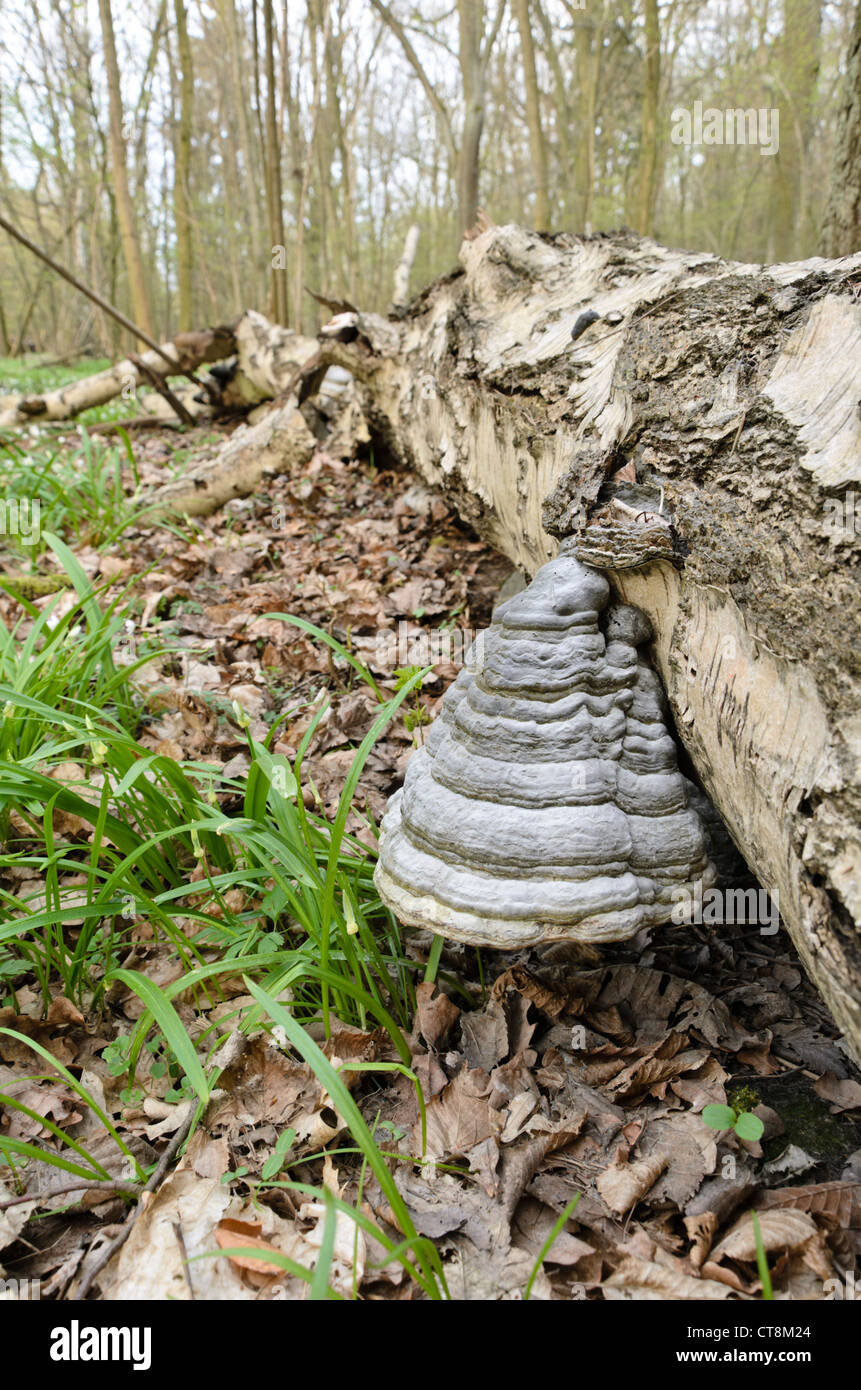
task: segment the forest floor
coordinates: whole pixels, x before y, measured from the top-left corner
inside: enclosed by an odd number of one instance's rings
[[[428,1298],[592,1298],[742,1299],[763,1297],[751,1211],[756,1211],[776,1298],[845,1298],[861,1243],[861,1083],[826,1009],[804,974],[787,934],[738,925],[663,927],[601,951],[559,946],[509,955],[445,944],[437,969],[429,936],[388,924],[382,970],[357,958],[384,917],[360,871],[338,878],[334,901],[344,933],[322,950],[344,977],[278,975],[276,965],[307,957],[307,941],[269,872],[247,877],[247,858],[219,861],[219,840],[244,834],[306,884],[287,836],[304,807],[315,826],[308,893],[329,891],[325,829],[344,810],[346,866],[374,859],[375,825],[453,677],[468,633],[485,625],[510,565],[460,524],[439,498],[406,472],[318,451],[302,477],[272,479],[261,492],[195,525],[156,527],[122,495],[158,483],[177,457],[177,435],[168,430],[136,438],[130,452],[98,444],[87,465],[109,495],[109,522],[47,493],[45,513],[77,559],[76,588],[36,600],[0,593],[5,631],[0,701],[18,744],[0,741],[0,893],[0,1277],[41,1282],[41,1298]],[[85,581],[112,617],[110,669],[130,670],[135,767],[179,768],[204,788],[219,825],[183,826],[163,889],[144,884],[144,847],[138,847],[130,911],[93,919],[122,842],[106,813],[119,805],[133,774],[113,769],[107,747],[130,748],[126,735],[75,724],[74,691],[60,690],[51,744],[44,710],[22,704],[23,665],[66,617],[69,648],[99,626],[80,594]],[[728,1104],[763,1120],[760,1142],[704,1123],[704,1106]],[[254,782],[277,766],[295,774],[295,809],[256,799]],[[79,433],[55,433],[50,471],[86,474]],[[184,463],[206,456],[218,436],[198,430],[180,440]],[[34,544],[26,556],[43,575],[61,571],[64,553]],[[41,470],[48,446],[35,431],[12,457]],[[414,688],[371,743],[382,709],[410,680]],[[114,731],[119,688],[109,680],[102,710]],[[369,745],[355,787],[341,796],[363,740]],[[177,1167],[158,1161],[194,1125]],[[291,614],[330,636],[327,642],[272,615]],[[25,797],[14,769],[32,774]],[[13,546],[4,568],[22,569]]]

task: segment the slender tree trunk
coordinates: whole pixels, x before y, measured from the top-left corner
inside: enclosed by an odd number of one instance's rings
[[[547,151],[542,122],[534,43],[531,24],[530,0],[516,0],[516,8],[524,73],[526,96],[526,108],[531,157],[535,180],[535,199],[533,211],[533,225],[536,230],[547,230],[550,221],[549,210]]]
[[[256,133],[252,129],[247,91],[248,87],[246,68],[243,58],[240,29],[234,0],[221,0],[222,8],[220,12],[227,42],[233,105],[239,135],[237,164],[241,162],[241,177],[245,192],[245,210],[250,230],[250,245],[247,249],[248,259],[255,269],[250,292],[254,300],[264,279],[257,268],[263,263],[263,236],[259,202],[259,187],[256,175],[260,167],[259,144],[255,142]]]
[[[175,9],[180,79],[180,114],[176,137],[174,191],[174,213],[176,244],[179,331],[189,331],[192,325],[192,242],[190,181],[194,76],[187,22],[187,13],[184,0],[175,0]]]
[[[462,79],[465,114],[463,131],[459,153],[457,177],[460,233],[472,228],[477,219],[479,203],[480,153],[485,114],[485,87],[481,48],[484,12],[484,0],[458,0],[459,32],[459,60]]]
[[[116,208],[124,259],[128,276],[132,316],[135,322],[152,337],[153,331],[152,317],[133,204],[129,187],[123,126],[123,112],[119,69],[110,0],[99,0],[105,66],[109,97],[109,120],[111,159]]]
[[[561,197],[564,226],[569,224],[577,197],[572,197],[571,182],[576,164],[572,144],[573,114],[565,77],[560,60],[551,23],[540,0],[534,0],[534,8],[540,24],[544,40],[543,51],[552,73],[554,86],[555,128],[559,146],[559,157],[560,169],[557,179],[557,207]]]
[[[657,0],[645,0],[645,39],[644,84],[641,123],[641,139],[637,195],[634,223],[636,230],[643,235],[651,235],[656,191],[658,154],[658,110],[660,86],[660,32]]]
[[[806,203],[808,149],[813,125],[813,106],[820,59],[821,0],[783,0],[783,28],[774,75],[775,106],[779,111],[779,149],[773,160],[770,233],[768,259],[776,261],[788,260],[803,253],[804,221],[811,213]]]
[[[861,249],[861,0],[858,0],[847,55],[845,84],[838,113],[829,193],[821,230],[820,254],[831,257],[847,255]]]
[[[340,206],[340,226],[338,244],[343,267],[342,274],[344,289],[350,299],[354,300],[357,294],[355,205],[354,188],[354,164],[351,145],[345,126],[344,113],[347,97],[342,80],[343,37],[330,34],[325,45],[326,93],[327,120],[330,128],[334,133],[341,170],[337,186]]]
[[[288,315],[286,271],[286,251],[283,216],[279,136],[276,99],[275,60],[276,38],[272,0],[263,0],[264,24],[264,65],[266,84],[266,103],[265,124],[266,146],[265,158],[268,214],[269,218],[273,319],[279,323],[286,323]]]
[[[317,59],[317,26],[313,22],[310,26],[309,41],[311,48],[311,63],[314,83],[309,121],[309,131],[304,151],[297,199],[296,222],[296,242],[294,256],[293,307],[294,321],[297,331],[301,330],[302,320],[305,255],[305,220],[310,182],[311,166],[321,105],[322,68]],[[328,7],[322,17],[322,37],[324,44],[328,33]]]
[[[579,223],[577,230],[589,235],[592,229],[595,186],[595,125],[598,75],[601,61],[601,37],[600,26],[590,14],[585,17],[578,16],[577,65],[579,105],[578,157],[576,163],[576,192],[579,208]]]

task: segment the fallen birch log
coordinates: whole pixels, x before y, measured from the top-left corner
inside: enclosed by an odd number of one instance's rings
[[[770,267],[728,264],[711,255],[672,251],[634,236],[546,237],[512,226],[487,228],[462,246],[462,271],[427,288],[400,322],[357,313],[355,341],[325,344],[322,353],[358,378],[371,428],[430,483],[442,489],[463,518],[531,575],[567,535],[581,537],[580,557],[602,566],[619,594],[646,611],[654,627],[653,655],[690,760],[753,871],[771,894],[805,964],[855,1051],[861,1057],[861,714],[859,708],[858,486],[861,482],[861,306],[857,301],[861,256]]]
[[[157,351],[148,350],[135,359],[124,359],[104,371],[39,396],[23,395],[0,398],[0,426],[9,428],[31,423],[69,419],[121,395],[131,402],[141,401],[140,388],[151,389],[153,373],[166,379],[214,363],[224,364],[212,382],[217,388],[218,408],[226,411],[247,410],[286,391],[308,359],[319,351],[317,342],[267,320],[264,315],[248,309],[232,324],[178,335]],[[204,389],[182,385],[174,392],[190,415],[202,413],[207,403]],[[175,417],[175,412],[163,397],[154,396],[152,410],[167,419]],[[172,373],[162,353],[176,365]]]
[[[243,424],[223,443],[214,457],[151,494],[152,505],[169,513],[197,516],[209,515],[233,499],[251,494],[266,477],[285,472],[299,471],[309,461],[317,442],[302,413],[293,400],[271,410],[255,424]]]
[[[159,353],[151,349],[139,354],[141,366],[129,359],[124,359],[105,370],[40,396],[24,395],[0,398],[0,426],[7,428],[36,422],[72,419],[86,409],[101,405],[122,394],[133,402],[139,387],[150,385],[150,371],[162,376],[171,376],[162,352],[176,363],[179,372],[193,371],[202,365],[220,360],[235,351],[233,331],[225,326],[181,335],[163,344]]]

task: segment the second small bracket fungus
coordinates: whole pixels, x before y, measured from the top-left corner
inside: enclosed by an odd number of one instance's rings
[[[565,552],[541,568],[529,586],[496,609],[489,630],[479,634],[423,746],[410,758],[404,787],[392,797],[383,821],[375,881],[382,898],[401,920],[471,944],[516,949],[559,938],[597,943],[629,938],[645,926],[669,920],[680,894],[714,882],[704,829],[677,765],[676,747],[665,723],[665,700],[658,678],[636,650],[651,635],[647,618],[637,608],[609,602],[609,585],[601,573]]]

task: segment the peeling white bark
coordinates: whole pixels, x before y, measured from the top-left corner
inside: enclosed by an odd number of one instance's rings
[[[622,597],[646,610],[656,631],[654,650],[681,736],[700,776],[754,872],[779,898],[780,911],[806,965],[854,1048],[861,1056],[861,726],[857,640],[861,611],[854,493],[861,465],[861,308],[856,301],[861,256],[769,267],[727,264],[714,256],[673,251],[631,236],[551,239],[518,227],[491,227],[462,247],[463,271],[428,288],[399,324],[359,314],[360,340],[339,351],[361,382],[372,427],[431,483],[443,488],[464,517],[529,575],[616,490],[608,479],[627,463],[651,511],[663,496],[679,567],[662,560],[609,574]],[[572,341],[572,329],[590,309],[601,315]]]

